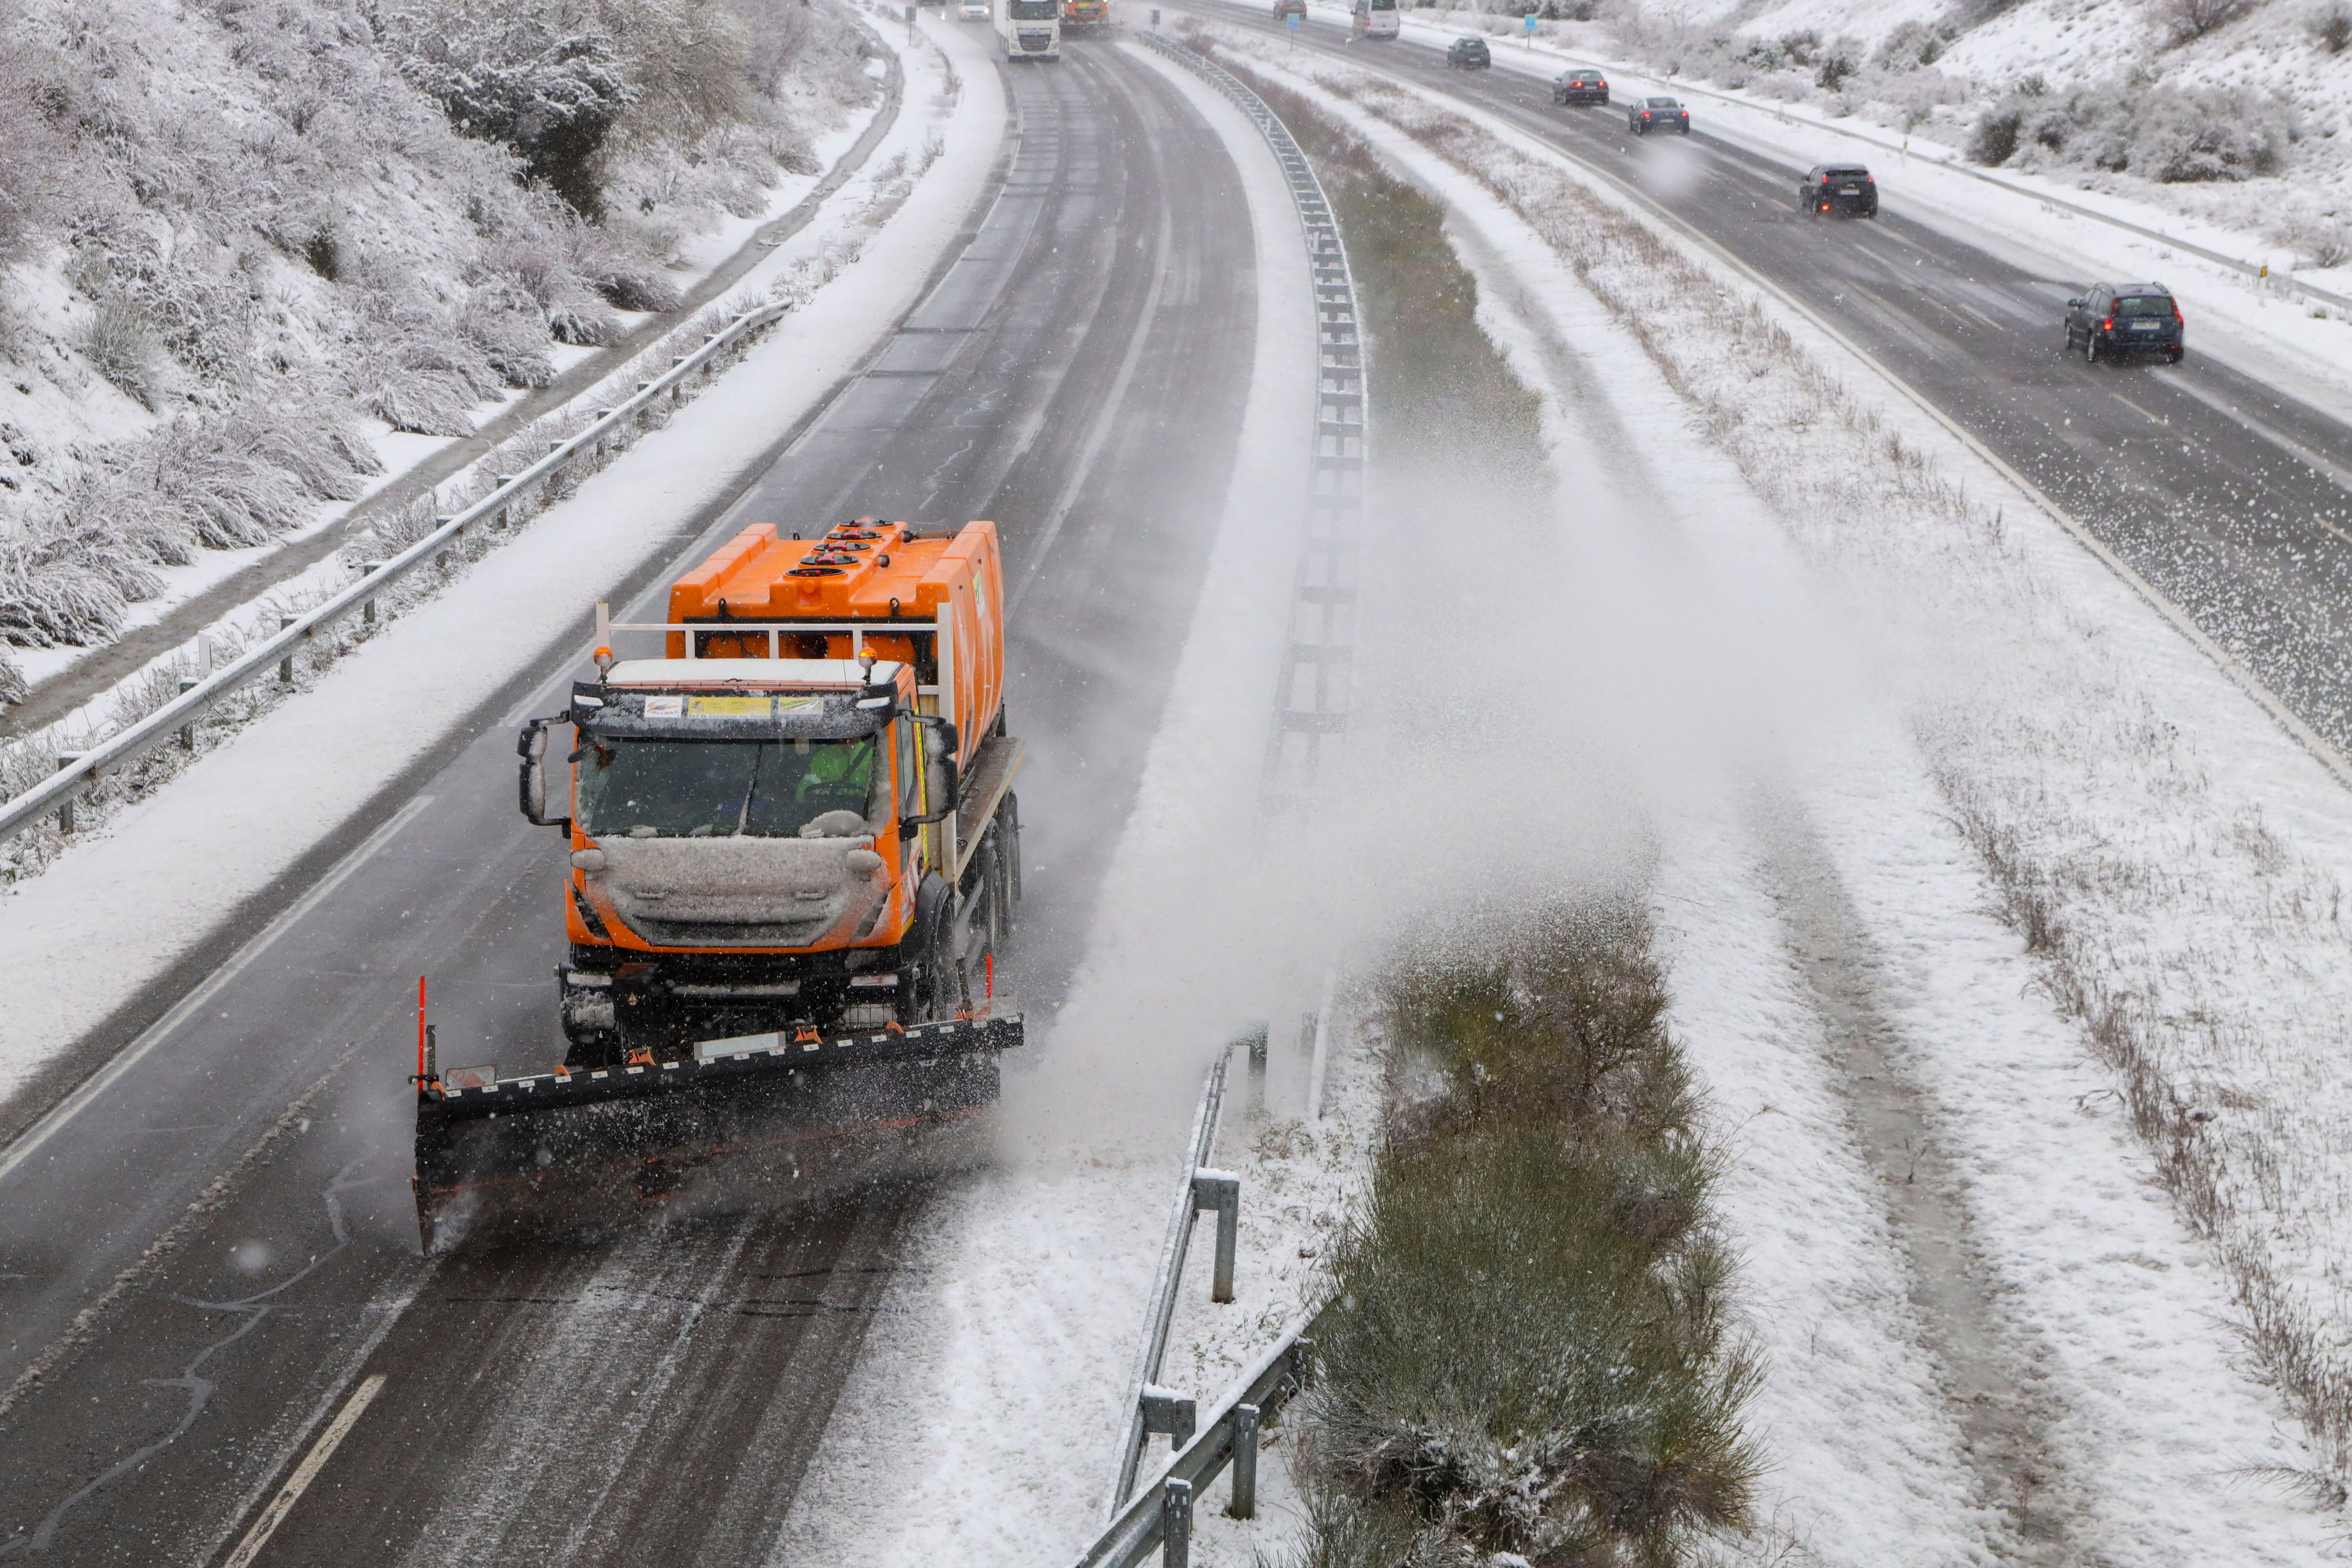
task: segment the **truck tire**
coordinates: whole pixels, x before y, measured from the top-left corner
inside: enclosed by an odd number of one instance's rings
[[[954,1016],[959,998],[954,949],[955,923],[954,897],[942,879],[935,874],[927,877],[917,895],[917,915],[899,956],[901,979],[898,1004],[898,1022],[903,1026]]]

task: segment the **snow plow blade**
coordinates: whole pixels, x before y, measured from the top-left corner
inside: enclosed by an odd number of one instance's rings
[[[681,1059],[607,1068],[557,1071],[460,1086],[436,1078],[421,1086],[416,1104],[415,1190],[425,1252],[622,1223],[642,1214],[791,1208],[868,1182],[969,1165],[982,1152],[979,1118],[998,1098],[998,1053],[1024,1043],[1023,1019],[1016,1014],[811,1037],[810,1030],[703,1043]]]

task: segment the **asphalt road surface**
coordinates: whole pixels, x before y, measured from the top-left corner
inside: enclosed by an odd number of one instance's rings
[[[562,843],[514,813],[513,721],[556,706],[577,650],[526,672],[347,837],[367,850],[302,889],[289,913],[160,1025],[160,1043],[13,1169],[0,1150],[0,1389],[41,1368],[0,1420],[0,1559],[196,1568],[226,1561],[324,1436],[341,1438],[257,1555],[257,1564],[726,1564],[764,1562],[926,1189],[919,1181],[872,1190],[807,1218],[751,1217],[631,1226],[601,1240],[420,1259],[410,1199],[407,1090],[414,977],[431,974],[444,1058],[526,1071],[561,1059],[551,967],[561,956]],[[992,517],[1003,530],[1013,601],[1010,715],[1034,750],[1022,786],[1028,870],[1023,940],[1008,964],[1034,1016],[1059,994],[1125,814],[1202,578],[1236,446],[1254,349],[1254,247],[1238,174],[1218,138],[1160,77],[1117,49],[1078,45],[1060,65],[1009,68],[1019,137],[962,249],[871,363],[721,515],[692,520],[614,601],[630,619],[658,619],[668,577],[751,521],[814,530],[862,511],[935,524]]]
[[[1629,134],[1622,100],[1606,108],[1555,106],[1547,80],[1508,69],[1450,70],[1439,48],[1402,40],[1350,45],[1341,26],[1310,19],[1293,37],[1305,46],[1461,99],[1541,138],[1642,195],[1746,264],[1828,321],[2073,514],[2342,752],[2352,752],[2352,426],[2210,358],[2199,350],[2197,289],[2182,292],[2189,354],[2183,364],[2091,365],[2063,349],[2063,302],[2095,279],[2040,277],[1910,218],[1900,167],[1874,163],[1884,211],[1877,221],[1811,220],[1794,199],[1802,171],[1709,133],[1706,101],[1693,101],[1691,135]],[[1200,15],[1274,34],[1269,7],[1202,1]]]

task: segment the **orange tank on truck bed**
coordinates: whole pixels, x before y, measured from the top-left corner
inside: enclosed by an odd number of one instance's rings
[[[994,524],[976,521],[948,533],[864,518],[803,542],[764,523],[745,530],[672,584],[663,622],[615,625],[599,605],[595,680],[577,682],[567,711],[526,724],[520,739],[522,811],[568,839],[557,1000],[569,1055],[553,1073],[501,1079],[493,1066],[455,1075],[427,1061],[419,1071],[418,1195],[428,1247],[437,1221],[495,1193],[562,1200],[584,1169],[645,1183],[647,1169],[700,1170],[717,1150],[783,1149],[794,1182],[811,1148],[968,1114],[994,1100],[996,1052],[1021,1040],[1020,1019],[996,1001],[996,968],[1019,896],[1019,815],[1013,786],[1024,752],[1005,726],[1003,569]]]

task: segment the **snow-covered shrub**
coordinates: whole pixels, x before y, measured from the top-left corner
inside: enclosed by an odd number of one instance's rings
[[[2252,7],[2252,0],[2150,0],[2149,14],[2175,45],[2184,44],[2209,34],[2247,14]]]
[[[1942,56],[1952,37],[1949,23],[1933,26],[1916,20],[1903,22],[1886,35],[1874,58],[1874,63],[1886,70],[1907,70],[1934,65]]]
[[[1729,1321],[1730,1258],[1707,1221],[1717,1161],[1697,1131],[1700,1112],[1687,1070],[1664,1025],[1665,992],[1643,912],[1633,900],[1545,910],[1517,930],[1496,930],[1492,915],[1403,954],[1380,981],[1383,1030],[1398,1078],[1422,1089],[1401,1107],[1374,1169],[1370,1198],[1343,1235],[1331,1261],[1334,1300],[1317,1328],[1320,1375],[1307,1402],[1311,1476],[1328,1518],[1325,1549],[1381,1537],[1411,1549],[1328,1561],[1485,1563],[1504,1552],[1543,1563],[1675,1562],[1697,1531],[1741,1525],[1761,1459],[1740,1432],[1739,1411],[1757,1373]]]
[[[2306,28],[2316,45],[2328,55],[2338,55],[2352,44],[2352,5],[2343,0],[2332,0],[2308,15],[2305,20]]]
[[[2279,172],[2295,132],[2289,106],[2276,98],[2137,82],[2078,89],[2063,95],[2033,90],[2031,82],[2000,100],[1979,118],[1971,142],[1970,156],[1979,163],[2030,167],[2054,163],[2134,174],[2166,184],[2242,180]]]
[[[2298,216],[2284,222],[2273,231],[2276,237],[2294,249],[2299,266],[2315,268],[2333,268],[2352,259],[2352,226],[2332,216]]]
[[[156,404],[150,379],[159,350],[154,334],[139,302],[122,294],[112,294],[99,300],[72,337],[72,345],[98,373],[152,412]]]
[[[569,17],[537,10],[460,2],[455,5],[381,6],[371,18],[380,36],[396,53],[403,75],[436,101],[460,133],[511,148],[531,174],[592,220],[604,212],[600,160],[607,136],[637,94],[621,64],[612,37],[601,27],[572,30]]]

